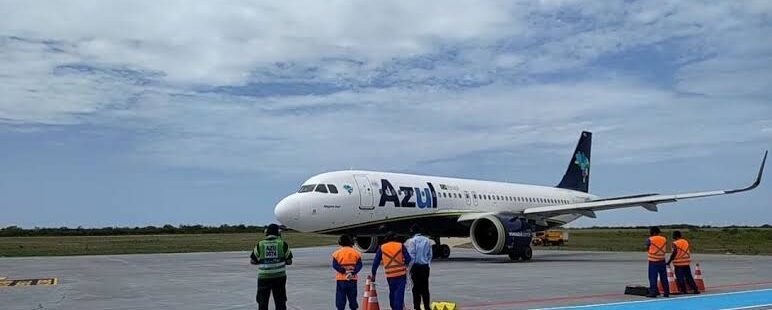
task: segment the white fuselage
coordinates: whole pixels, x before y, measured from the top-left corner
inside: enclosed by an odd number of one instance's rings
[[[489,212],[505,212],[517,214],[526,208],[584,202],[597,197],[583,192],[551,187],[499,182],[369,171],[335,171],[314,176],[304,182],[299,191],[284,198],[276,205],[275,214],[280,222],[290,228],[305,232],[321,232],[332,231],[344,227],[355,228],[374,223],[396,221],[435,215]],[[568,214],[552,218],[556,223],[567,223],[579,217],[579,215]]]

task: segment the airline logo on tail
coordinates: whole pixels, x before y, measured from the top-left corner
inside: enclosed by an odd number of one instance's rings
[[[589,174],[590,166],[590,162],[583,152],[580,151],[575,154],[575,159],[574,163],[578,166],[582,173],[582,182],[585,183],[587,178]]]

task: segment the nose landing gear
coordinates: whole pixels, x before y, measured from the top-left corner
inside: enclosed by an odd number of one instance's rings
[[[433,259],[442,258],[444,259],[449,258],[451,251],[450,247],[446,244],[441,244],[440,239],[441,238],[437,237],[432,239],[436,242],[435,243],[432,247]]]

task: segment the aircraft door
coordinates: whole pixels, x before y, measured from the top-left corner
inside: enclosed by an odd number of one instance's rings
[[[471,205],[471,197],[469,191],[464,191],[464,194],[467,206]]]
[[[472,191],[473,202],[474,206],[477,206],[478,204],[478,197],[475,191]]]
[[[355,175],[354,177],[356,182],[358,186],[358,190],[360,194],[360,209],[365,210],[374,210],[374,195],[373,190],[368,177],[364,175]]]

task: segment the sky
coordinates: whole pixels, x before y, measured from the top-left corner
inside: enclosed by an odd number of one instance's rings
[[[603,196],[656,192],[671,193],[744,187],[752,182],[764,151],[772,147],[772,1],[202,1],[194,0],[162,1],[0,1],[0,226],[85,227],[179,224],[264,224],[274,221],[273,206],[311,176],[326,171],[352,169],[380,170],[548,185],[558,184],[582,129],[594,132],[590,192]],[[772,223],[772,180],[767,179],[753,192],[662,205],[658,214],[638,208],[599,212],[597,219],[582,218],[573,226],[666,224],[757,225]]]

